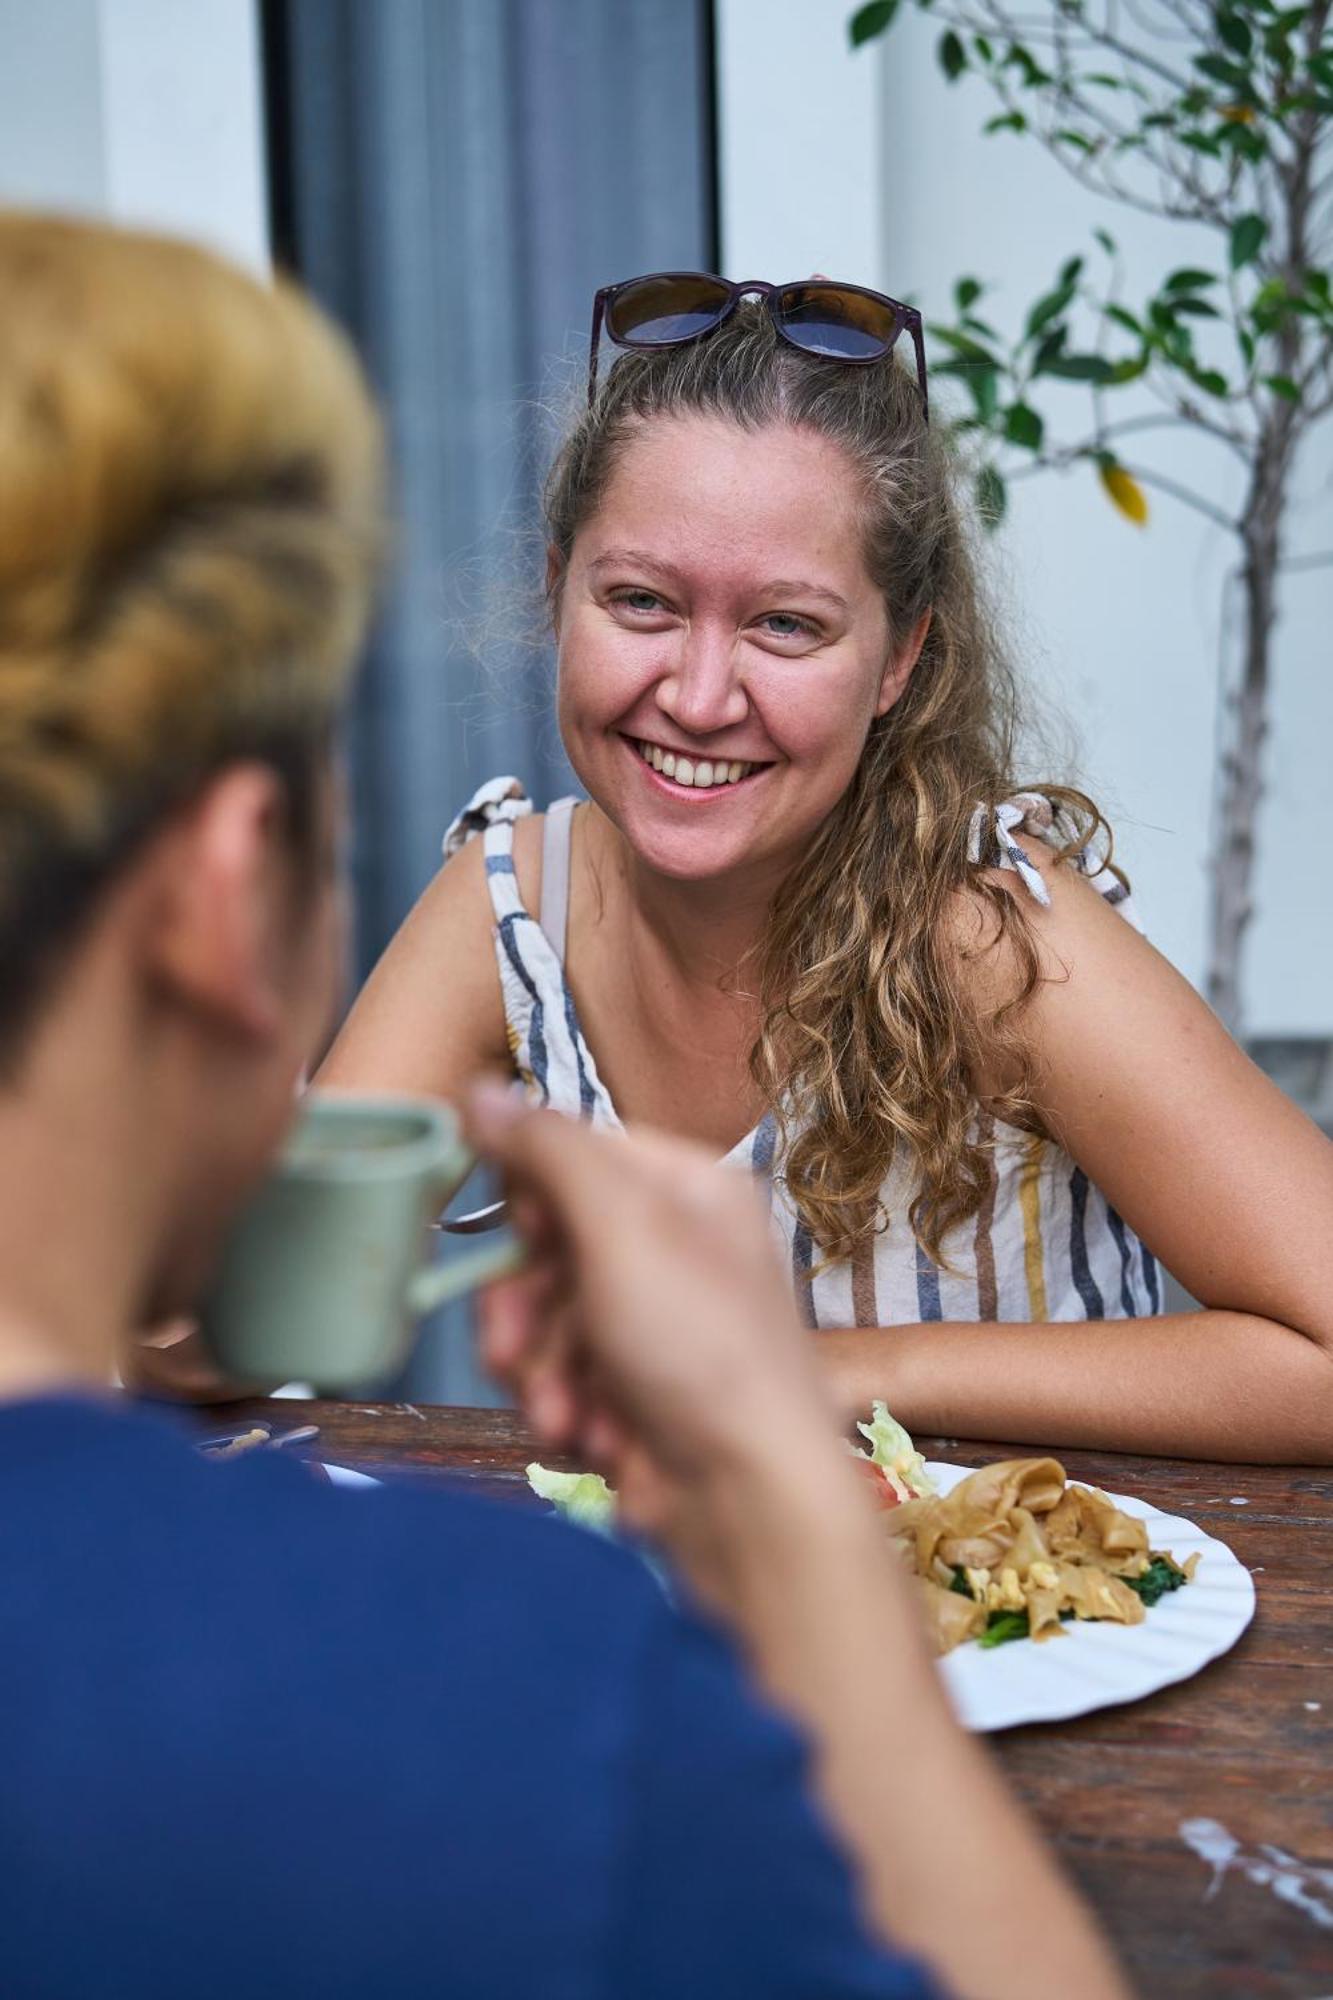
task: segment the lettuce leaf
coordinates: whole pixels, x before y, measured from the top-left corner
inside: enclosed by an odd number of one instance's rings
[[[916,1449],[908,1432],[890,1414],[883,1401],[873,1402],[870,1424],[858,1422],[857,1429],[872,1447],[868,1457],[883,1473],[902,1500],[933,1495],[936,1490],[934,1482],[926,1472],[924,1458]]]
[[[553,1504],[564,1517],[577,1524],[603,1534],[610,1534],[614,1531],[616,1500],[615,1494],[602,1476],[592,1472],[558,1472],[533,1461],[526,1468],[528,1483],[538,1497]]]

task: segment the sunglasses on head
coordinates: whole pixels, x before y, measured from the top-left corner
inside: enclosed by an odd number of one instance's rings
[[[844,365],[868,365],[886,358],[904,328],[912,338],[923,410],[929,411],[922,321],[918,310],[870,289],[819,278],[778,285],[756,280],[733,284],[712,274],[670,271],[637,277],[599,290],[595,296],[589,363],[589,404],[595,399],[599,341],[603,331],[616,345],[637,350],[668,348],[706,336],[725,322],[745,295],[761,297],[781,338],[802,351]]]

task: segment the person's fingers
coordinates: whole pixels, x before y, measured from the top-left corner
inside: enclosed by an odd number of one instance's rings
[[[480,1350],[484,1365],[492,1373],[505,1374],[517,1366],[525,1349],[535,1336],[538,1324],[531,1281],[525,1275],[501,1281],[486,1288],[479,1294],[477,1304]]]
[[[166,1350],[179,1345],[193,1336],[198,1330],[196,1321],[187,1317],[178,1317],[164,1322],[159,1322],[149,1329],[139,1332],[136,1337],[141,1346],[158,1350]]]
[[[464,1096],[465,1126],[469,1138],[479,1151],[538,1192],[577,1241],[596,1230],[600,1213],[623,1213],[628,1205],[640,1204],[658,1186],[670,1187],[670,1170],[663,1142],[633,1140],[636,1170],[627,1176],[622,1165],[628,1142],[617,1143],[549,1110],[534,1108],[511,1091],[485,1078],[474,1083]]]
[[[591,1461],[599,1468],[614,1464],[625,1450],[628,1436],[623,1424],[604,1404],[596,1404],[581,1425],[581,1442]]]
[[[577,1399],[570,1381],[558,1359],[545,1358],[523,1373],[521,1384],[522,1405],[531,1427],[546,1444],[561,1447],[576,1443],[579,1426],[579,1411]]]

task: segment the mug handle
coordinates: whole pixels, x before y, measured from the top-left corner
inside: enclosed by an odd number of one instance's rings
[[[508,1237],[498,1242],[480,1246],[453,1257],[446,1263],[427,1266],[417,1271],[408,1284],[407,1303],[413,1318],[421,1317],[447,1302],[495,1280],[516,1274],[526,1263],[526,1249],[516,1238]]]

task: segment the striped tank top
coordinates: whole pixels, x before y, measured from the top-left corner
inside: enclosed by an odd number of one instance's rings
[[[753,1173],[767,1194],[774,1229],[790,1265],[796,1299],[810,1327],[829,1329],[943,1321],[1072,1321],[1145,1316],[1161,1310],[1161,1285],[1155,1259],[1095,1185],[1060,1146],[979,1114],[978,1130],[993,1146],[993,1177],[979,1213],[945,1237],[939,1265],[919,1245],[906,1218],[916,1191],[906,1165],[895,1161],[881,1191],[889,1226],[860,1246],[852,1259],[821,1270],[815,1245],[787,1196],[770,1113],[727,1154],[724,1164]],[[584,1036],[563,966],[573,798],[560,801],[545,816],[542,909],[535,918],[520,900],[513,859],[513,822],[534,810],[517,780],[501,777],[482,787],[445,835],[446,856],[475,836],[482,837],[509,1047],[516,1073],[554,1108],[608,1129],[622,1127]],[[969,858],[1014,870],[1037,901],[1048,902],[1046,886],[1018,838],[1060,840],[1060,830],[1049,801],[1028,793],[973,816]],[[1126,889],[1090,852],[1074,862],[1099,892],[1137,923]]]

